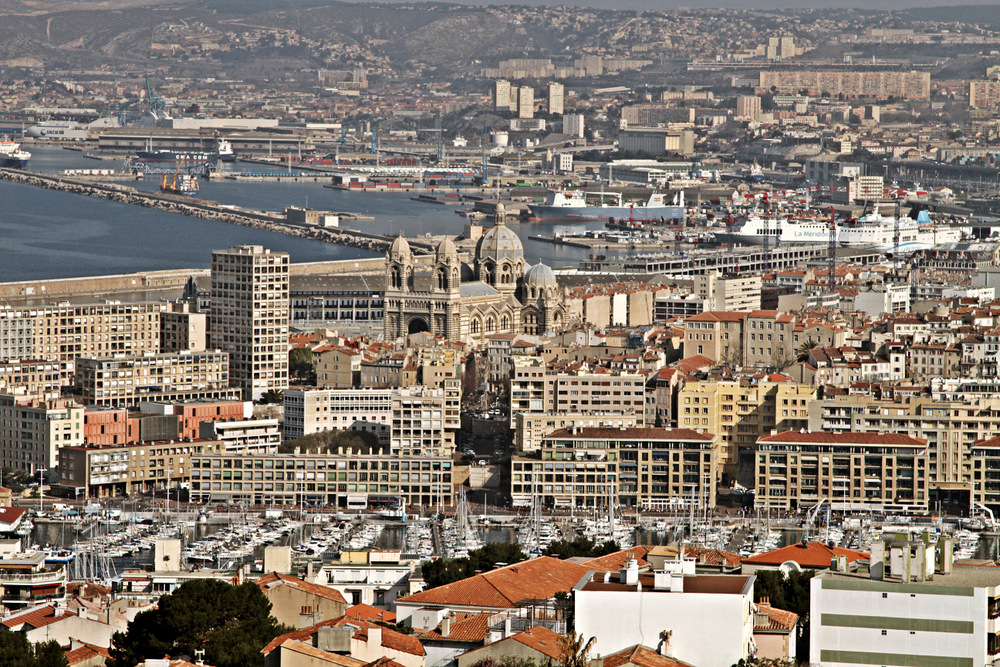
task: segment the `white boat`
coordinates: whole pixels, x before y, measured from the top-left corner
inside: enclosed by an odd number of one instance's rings
[[[764,245],[765,239],[769,239],[769,244],[773,246],[790,243],[826,243],[829,238],[829,221],[821,218],[805,218],[794,215],[762,217],[754,211],[733,228],[731,234],[733,243],[744,245]],[[714,232],[716,240],[723,243],[729,243],[730,233],[728,229]]]
[[[676,220],[683,220],[685,213],[682,192],[676,197],[673,203],[667,201],[665,194],[653,192],[645,202],[628,203],[624,201],[622,193],[606,191],[569,191],[555,190],[548,192],[544,204],[528,204],[532,217],[541,220],[603,219],[614,218],[627,218],[657,220],[663,219]]]
[[[900,218],[898,224],[898,247],[895,238],[897,225],[895,216],[883,216],[877,212],[859,218],[838,223],[838,243],[845,247],[855,247],[868,246],[880,251],[888,253],[897,252],[906,254],[931,248],[937,245],[957,242],[971,235],[971,229],[967,227],[951,227],[937,226],[932,223],[926,211],[921,211],[916,220],[908,217]]]

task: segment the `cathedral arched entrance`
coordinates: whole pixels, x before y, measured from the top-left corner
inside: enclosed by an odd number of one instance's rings
[[[407,329],[407,333],[410,334],[425,332],[429,332],[429,326],[427,321],[421,317],[414,317],[408,322]]]

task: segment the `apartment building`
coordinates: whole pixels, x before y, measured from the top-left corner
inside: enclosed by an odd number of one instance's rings
[[[228,421],[202,421],[199,426],[201,439],[223,442],[224,451],[231,453],[276,453],[281,442],[281,433],[278,420],[274,418],[261,418],[259,419],[240,419]]]
[[[76,497],[112,497],[145,493],[187,485],[190,479],[192,457],[197,454],[223,451],[224,445],[218,440],[184,439],[112,445],[69,446],[60,448],[56,484],[73,491]]]
[[[930,72],[884,70],[760,70],[758,92],[763,93],[773,92],[793,94],[806,89],[808,95],[821,95],[825,93],[835,97],[842,94],[847,97],[867,97],[882,98],[893,97],[909,99],[927,99],[930,94]]]
[[[178,421],[177,438],[193,438],[200,437],[200,424],[204,421],[214,421],[248,419],[253,415],[253,402],[238,400],[184,400],[169,402],[146,402],[141,404],[140,408],[143,413],[162,415],[175,415]]]
[[[360,509],[391,506],[401,502],[410,507],[440,507],[453,505],[453,470],[451,457],[411,456],[394,456],[352,453],[317,455],[255,454],[248,456],[218,453],[192,456],[191,501],[197,503],[214,502],[285,506],[324,506]]]
[[[509,80],[499,79],[494,81],[493,96],[493,105],[495,110],[508,111],[511,107],[511,96],[512,88]]]
[[[544,438],[554,431],[578,428],[635,428],[645,426],[643,412],[608,411],[599,413],[564,413],[518,412],[513,414],[514,430],[514,443],[516,451],[525,453],[538,451]]]
[[[389,445],[392,421],[392,401],[393,389],[301,389],[291,388],[284,392],[284,432],[287,439],[296,439],[314,433],[331,430],[365,430],[377,434],[381,444]]]
[[[753,449],[759,438],[776,431],[805,429],[809,422],[809,405],[816,398],[817,390],[812,386],[786,381],[762,381],[730,380],[726,381],[694,381],[685,383],[677,394],[677,426],[716,434],[719,454],[719,469],[731,476],[738,476],[742,483],[753,489]]]
[[[344,390],[292,389],[285,392],[284,405],[284,432],[286,438],[292,439],[327,430],[365,430],[378,435],[380,444],[390,446],[393,452],[405,455],[450,454],[454,447],[454,432],[460,428],[461,382],[458,378],[443,380],[441,388],[431,388],[420,386],[385,389]]]
[[[7,394],[0,394],[0,459],[5,467],[34,474],[40,469],[53,470],[58,463],[58,450],[63,447],[84,444],[84,407],[68,400],[60,399],[47,400],[27,399]]]
[[[313,356],[318,388],[350,388],[356,386],[360,377],[361,363],[363,356],[359,350],[329,345],[313,351]]]
[[[604,428],[584,427],[555,431],[544,438],[537,456],[531,458],[517,456],[512,459],[511,495],[514,506],[530,506],[534,497],[539,497],[547,507],[606,508],[610,503],[653,510],[691,506],[700,508],[714,507],[718,460],[715,435],[687,429],[628,428]]]
[[[709,273],[693,276],[693,283],[694,293],[706,300],[708,311],[747,312],[761,309],[761,276],[757,274],[722,275],[717,273]]]
[[[166,401],[200,399],[237,399],[239,391],[230,388],[228,354],[218,351],[187,351],[149,354],[139,356],[83,357],[76,361],[75,385],[83,402],[89,405],[131,407],[148,400]]]
[[[754,367],[782,367],[794,362],[793,334],[795,323],[794,317],[775,310],[756,310],[748,313],[744,321],[743,365]]]
[[[759,438],[756,448],[756,483],[755,506],[762,509],[794,510],[814,505],[826,498],[833,509],[843,511],[876,511],[895,512],[928,507],[929,493],[928,468],[930,458],[925,440],[900,433],[843,433],[787,431]]]
[[[279,253],[254,245],[244,245],[211,253],[211,302],[209,314],[209,346],[229,354],[229,370],[233,384],[241,388],[244,400],[257,400],[269,390],[285,390],[288,385],[289,277],[289,258],[287,253]]]
[[[45,360],[14,360],[0,361],[0,393],[7,393],[38,398],[58,397],[61,390],[62,376],[59,363]]]
[[[127,304],[110,302],[102,304],[60,305],[29,307],[0,306],[0,359],[45,359],[59,362],[64,383],[71,381],[73,362],[80,356],[106,356],[118,354],[136,355],[159,351],[160,337],[160,315],[167,307],[163,304]]]
[[[1000,397],[985,398],[979,397],[954,400],[936,400],[930,397],[906,397],[894,400],[885,400],[863,395],[829,396],[809,404],[809,429],[834,432],[875,433],[905,433],[926,441],[929,459],[927,472],[932,489],[964,489],[971,492],[973,477],[972,449],[976,442],[1000,435]]]
[[[810,664],[829,665],[870,665],[876,663],[887,665],[962,665],[966,667],[986,667],[994,665],[1000,653],[1000,601],[1000,571],[993,567],[954,565],[951,545],[944,539],[935,544],[922,541],[873,541],[871,549],[871,566],[868,571],[833,571],[821,573],[810,580]]]
[[[517,113],[519,119],[532,119],[534,116],[534,89],[529,86],[522,86],[517,89]]]
[[[718,362],[742,365],[743,353],[743,334],[744,324],[747,314],[743,312],[713,311],[705,311],[684,321],[684,354],[688,356],[701,355]]]
[[[565,373],[548,370],[543,358],[532,356],[514,356],[511,381],[510,398],[511,427],[517,412],[542,412],[551,414],[578,413],[584,414],[617,411],[631,411],[641,414],[645,408],[645,376],[637,373],[589,373],[583,370]]]
[[[564,115],[564,85],[557,82],[550,82],[548,85],[548,113],[556,115]]]

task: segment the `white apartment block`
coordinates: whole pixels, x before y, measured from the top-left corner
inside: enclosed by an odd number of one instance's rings
[[[523,119],[532,119],[534,116],[534,89],[528,86],[523,86],[517,89],[517,108],[518,118]]]
[[[564,88],[563,84],[551,81],[548,85],[548,112],[551,114],[562,115],[564,112]]]
[[[27,400],[3,393],[0,397],[0,458],[4,466],[35,474],[40,468],[54,470],[58,462],[58,448],[71,445],[83,445],[84,407],[71,401],[61,400],[42,401],[38,400]]]
[[[810,580],[810,664],[826,667],[855,667],[861,665],[948,665],[966,667],[985,667],[994,665],[1000,654],[1000,571],[990,567],[952,565],[951,546],[943,539],[937,546],[919,541],[884,542],[877,540],[872,545],[871,570],[854,572],[834,571],[822,573]]]
[[[207,440],[220,441],[223,445],[226,452],[261,454],[277,452],[278,447],[281,443],[281,433],[277,418],[263,418],[261,419],[251,419],[216,421],[202,421],[199,425],[199,437]]]
[[[632,412],[612,411],[597,413],[562,413],[556,414],[540,412],[519,412],[512,415],[515,449],[519,452],[531,452],[539,450],[543,439],[551,433],[558,430],[578,428],[633,428],[645,426],[643,412]]]
[[[142,401],[167,401],[193,399],[215,399],[231,397],[229,374],[229,359],[226,353],[215,351],[193,351],[96,358],[79,358],[76,363],[76,387],[80,392],[83,402],[89,405],[127,407],[138,405]]]
[[[257,400],[269,390],[285,390],[288,385],[289,277],[289,258],[287,253],[273,252],[260,246],[245,245],[211,253],[211,302],[209,316],[209,346],[229,354],[231,380],[242,389],[244,400]]]
[[[450,455],[454,447],[454,433],[460,426],[461,389],[458,378],[443,381],[441,388],[412,387],[381,389],[342,390],[336,389],[288,389],[284,398],[285,438],[292,439],[323,431],[348,429],[370,431],[378,436],[380,445],[389,446],[393,453],[407,456]]]

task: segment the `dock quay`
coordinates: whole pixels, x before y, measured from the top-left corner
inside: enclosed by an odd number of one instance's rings
[[[213,201],[184,196],[143,191],[117,184],[109,184],[34,173],[5,168],[0,170],[0,180],[26,185],[57,190],[190,216],[265,230],[383,253],[387,251],[392,241],[390,237],[338,227],[320,227],[313,225],[293,224],[281,217],[220,204]],[[419,252],[434,252],[432,244],[416,240],[409,245]]]
[[[676,246],[673,241],[648,242],[644,243],[632,241],[622,242],[617,242],[598,237],[572,236],[566,237],[558,236],[530,235],[530,239],[559,245],[597,250],[641,250],[653,252],[664,252]],[[691,248],[690,244],[685,244],[684,248]]]

